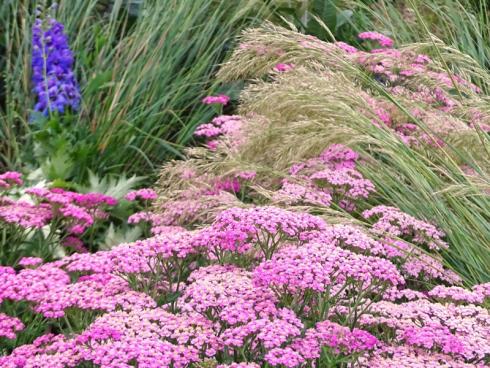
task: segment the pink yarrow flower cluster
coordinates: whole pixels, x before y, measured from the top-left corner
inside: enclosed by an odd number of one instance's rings
[[[2,313],[0,313],[0,338],[4,337],[10,339],[15,339],[16,333],[24,329],[24,325],[18,318],[12,317]]]
[[[279,72],[286,72],[291,70],[294,69],[295,65],[291,63],[279,63],[274,66],[274,71]]]
[[[207,104],[216,104],[227,105],[230,100],[230,97],[226,95],[222,94],[215,96],[205,96],[207,97],[203,98],[202,103]]]
[[[392,47],[394,43],[392,39],[380,33],[376,32],[363,32],[358,35],[359,39],[366,40],[370,40],[377,41],[381,47],[390,48]]]
[[[126,200],[130,201],[134,201],[138,199],[140,200],[147,201],[152,201],[158,198],[158,196],[156,192],[152,189],[148,188],[143,188],[145,189],[141,189],[134,191],[129,192],[125,197]]]
[[[21,266],[26,267],[33,266],[37,266],[43,263],[43,259],[38,257],[22,257],[24,258],[20,259],[18,264]]]
[[[284,179],[282,188],[273,195],[273,200],[290,204],[306,204],[327,207],[333,202],[350,211],[356,208],[355,202],[368,197],[375,189],[371,181],[367,180],[356,168],[359,155],[349,148],[339,144],[334,144],[323,151],[319,156],[294,165],[290,169],[291,179]]]
[[[18,172],[15,172],[11,171],[9,172],[5,172],[2,174],[0,174],[0,190],[4,190],[9,189],[14,186],[21,186],[23,185],[22,174]]]
[[[242,127],[243,123],[241,116],[235,115],[221,115],[212,119],[211,123],[205,123],[198,126],[194,134],[199,137],[206,137],[208,149],[215,150],[218,145],[220,140],[219,138],[228,137],[231,143],[238,146],[241,142],[240,131]]]
[[[216,257],[220,258],[223,252],[230,251],[242,254],[253,250],[259,252],[264,258],[270,258],[283,241],[301,241],[302,234],[313,230],[322,230],[325,226],[325,222],[320,218],[304,213],[293,212],[274,207],[255,207],[246,209],[242,208],[230,208],[220,213],[213,224],[209,228],[202,231],[200,235],[204,244],[209,247]]]
[[[447,249],[448,245],[442,239],[445,235],[444,233],[431,224],[415,218],[405,213],[394,207],[384,206],[377,206],[363,212],[363,217],[367,219],[375,219],[373,226],[373,230],[380,234],[385,234],[394,237],[401,237],[406,238],[415,244],[426,246],[429,250]]]

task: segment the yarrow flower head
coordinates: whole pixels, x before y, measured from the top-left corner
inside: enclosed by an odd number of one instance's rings
[[[158,196],[156,192],[152,189],[148,188],[144,188],[138,190],[129,192],[125,197],[126,200],[130,201],[134,201],[138,199],[140,200],[147,201],[152,201],[158,198]]]
[[[363,32],[358,35],[359,39],[366,40],[370,40],[377,41],[381,47],[388,48],[392,47],[394,43],[392,39],[380,33],[376,32]]]
[[[0,191],[3,187],[3,189],[9,189],[13,186],[19,186],[23,185],[22,174],[18,172],[17,172],[9,171],[11,172],[6,172],[2,174],[0,174]]]
[[[367,219],[376,219],[372,229],[379,234],[384,234],[395,237],[406,237],[415,244],[424,245],[431,250],[448,249],[447,243],[442,239],[445,235],[442,231],[430,223],[417,219],[410,215],[401,211],[397,208],[393,207],[380,205],[372,208],[363,212],[363,217]]]
[[[230,97],[226,95],[222,94],[215,96],[206,96],[202,101],[203,103],[208,105],[211,104],[216,104],[227,105],[230,99]]]
[[[356,209],[356,201],[366,198],[375,190],[374,184],[355,169],[359,158],[359,154],[345,146],[338,144],[333,144],[326,149],[318,156],[291,166],[289,172],[293,180],[284,178],[282,188],[273,195],[273,200],[290,204],[307,204],[311,205],[329,207],[332,202],[349,211]]]
[[[274,71],[279,72],[286,72],[291,70],[294,69],[295,65],[291,63],[279,63],[275,65],[274,70]]]
[[[209,247],[212,253],[219,257],[220,253],[224,251],[229,251],[243,254],[255,249],[266,258],[270,258],[275,251],[286,241],[301,241],[302,234],[314,230],[320,230],[325,228],[326,224],[321,218],[304,213],[298,213],[271,206],[244,209],[240,208],[229,208],[218,215],[213,225],[201,232],[202,242]]]
[[[42,258],[36,257],[24,257],[19,261],[19,265],[24,267],[33,266],[37,266],[43,262]]]
[[[73,70],[74,56],[68,45],[68,39],[64,31],[64,26],[49,15],[46,19],[36,19],[32,31],[32,67],[33,73],[32,77],[33,85],[33,89],[37,98],[37,102],[34,109],[46,115],[55,112],[62,114],[69,108],[75,111],[79,109],[81,99],[78,85]]]
[[[0,313],[0,338],[4,337],[10,339],[15,339],[16,336],[16,332],[23,330],[25,326],[18,318],[12,317],[2,313]]]

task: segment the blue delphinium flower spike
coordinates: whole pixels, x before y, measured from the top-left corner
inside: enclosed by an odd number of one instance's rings
[[[37,18],[32,31],[32,79],[37,100],[34,109],[46,115],[55,112],[63,114],[68,107],[75,111],[79,109],[81,97],[78,85],[73,70],[74,56],[68,45],[68,39],[64,32],[64,26],[53,18],[49,16],[44,20]]]

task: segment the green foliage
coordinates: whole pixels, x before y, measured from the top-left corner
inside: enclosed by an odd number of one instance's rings
[[[485,0],[432,0],[428,1],[420,0],[380,0],[376,1],[354,0],[345,0],[343,5],[352,10],[354,15],[351,19],[352,25],[358,32],[372,30],[389,35],[399,44],[423,41],[435,36],[449,46],[470,56],[478,62],[481,66],[490,67],[490,22],[488,4]]]
[[[3,87],[0,93],[0,140],[5,143],[0,146],[0,165],[19,168],[26,161],[34,166],[42,166],[47,177],[82,182],[88,181],[88,168],[100,175],[125,172],[132,174],[148,173],[170,157],[179,156],[181,147],[191,139],[194,127],[212,116],[213,110],[201,104],[200,99],[215,88],[211,77],[225,56],[234,36],[246,25],[254,21],[253,14],[260,14],[262,8],[253,1],[237,0],[228,2],[208,1],[180,1],[174,0],[146,1],[139,6],[137,12],[128,11],[128,2],[119,0],[104,4],[98,0],[61,1],[56,18],[63,23],[75,56],[76,74],[82,89],[82,108],[79,113],[68,118],[45,121],[34,116],[30,112],[34,103],[30,83],[31,26],[34,19],[34,2],[27,1],[3,2],[0,8],[1,32],[0,47],[7,51],[0,62]]]
[[[353,11],[345,7],[342,0],[314,0],[308,1],[292,0],[277,0],[271,2],[271,7],[273,14],[271,18],[276,24],[293,25],[301,32],[312,35],[323,40],[344,39],[351,39],[355,32],[351,24],[351,19],[353,15]]]
[[[297,0],[276,0],[271,2],[276,18],[272,18],[276,24],[292,24],[301,32],[315,36],[323,40],[337,40],[344,41],[356,46],[359,42],[357,34],[364,31],[376,31],[388,35],[399,44],[424,41],[434,36],[450,47],[458,50],[470,56],[482,66],[490,68],[490,23],[488,2],[484,0],[320,0],[301,1]]]

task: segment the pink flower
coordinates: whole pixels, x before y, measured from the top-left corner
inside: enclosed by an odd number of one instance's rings
[[[335,42],[335,45],[349,54],[352,54],[358,52],[359,50],[352,46],[346,43],[342,42]]]
[[[42,263],[43,261],[43,259],[38,257],[24,257],[19,261],[19,265],[24,267],[31,266],[36,266]]]
[[[157,199],[158,197],[157,193],[152,189],[148,188],[144,188],[138,190],[129,192],[125,197],[126,200],[130,201],[134,201],[137,199],[151,201]]]
[[[376,32],[362,32],[357,36],[361,39],[367,39],[376,41],[383,47],[388,48],[392,47],[394,43],[392,39],[380,33]]]
[[[2,174],[0,174],[0,188],[4,188],[7,189],[12,188],[10,187],[16,185],[20,186],[23,185],[22,174],[18,172],[14,172],[10,171],[11,172],[6,172]]]
[[[203,98],[202,102],[205,104],[209,105],[210,104],[218,104],[227,105],[230,99],[230,97],[226,95],[222,94],[215,96],[208,96],[204,98]]]
[[[15,339],[16,335],[16,332],[23,330],[25,326],[18,318],[12,317],[7,315],[3,313],[0,313],[0,338],[4,337],[10,339]]]
[[[292,70],[295,66],[295,64],[289,63],[279,63],[275,65],[273,69],[277,72],[286,72]]]

